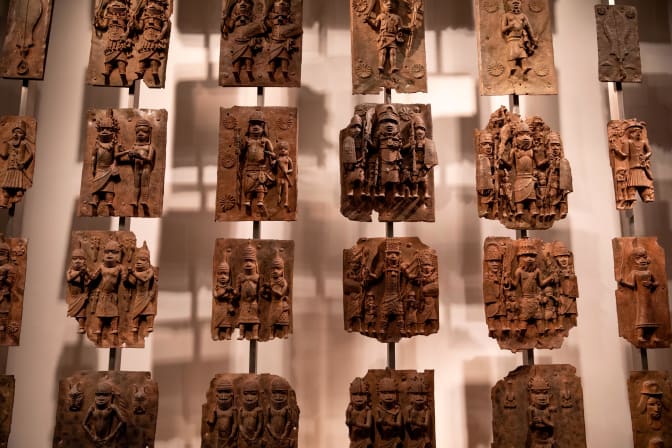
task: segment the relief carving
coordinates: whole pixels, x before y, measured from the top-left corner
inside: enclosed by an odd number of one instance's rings
[[[341,190],[341,213],[350,220],[370,222],[373,210],[378,212],[380,221],[435,221],[434,169],[438,164],[438,150],[432,138],[431,110],[429,105],[365,104],[357,107],[348,127],[340,132]]]
[[[37,125],[35,118],[27,116],[2,116],[0,122],[0,208],[10,208],[22,200],[27,190],[32,187],[35,164],[35,160]]]
[[[659,246],[656,237],[628,237],[624,238],[614,238],[612,242],[614,258],[614,274],[618,285],[615,293],[619,326],[619,335],[638,348],[658,348],[669,347],[672,342],[672,335],[670,331],[670,320],[664,250]]]
[[[408,370],[388,370],[369,370],[364,378],[356,377],[350,385],[350,402],[346,411],[346,424],[349,428],[350,448],[430,448],[436,446],[435,436],[434,399],[434,371],[419,372]]]
[[[150,447],[154,446],[158,408],[158,384],[152,380],[150,372],[80,372],[66,379],[60,381],[57,408],[56,424],[52,447],[57,448],[93,448]]]
[[[167,110],[123,109],[100,109],[88,111],[87,145],[84,159],[80,193],[80,204],[77,216],[160,217],[162,213],[166,156]]]
[[[497,219],[508,228],[519,230],[535,229],[541,230],[550,228],[556,220],[564,219],[568,212],[567,196],[573,191],[571,167],[565,156],[560,134],[551,130],[541,117],[535,116],[524,120],[517,114],[511,113],[503,106],[492,113],[486,129],[475,131],[476,177],[479,216],[489,219]]]
[[[292,294],[294,245],[293,241],[217,239],[213,263],[213,274],[214,282],[212,316],[212,340],[228,340],[232,338],[234,330],[238,329],[238,339],[244,339],[265,341],[277,338],[287,338],[292,332]]]
[[[634,448],[658,448],[670,446],[672,442],[672,378],[668,372],[652,371],[631,372],[628,384],[629,399],[634,441]]]
[[[8,375],[0,375],[0,448],[8,448],[8,440],[10,435],[12,422],[15,390],[15,381],[14,376]]]
[[[143,80],[149,88],[163,88],[165,84],[166,65],[172,24],[170,20],[173,9],[173,0],[97,0],[95,5],[91,49],[87,74],[87,83],[96,86],[109,86],[122,87],[131,85],[135,80]]]
[[[599,80],[605,82],[641,82],[641,64],[637,15],[636,7],[621,5],[616,6],[610,5],[595,5],[595,10],[598,50]]]
[[[417,238],[361,238],[353,248],[344,250],[343,272],[344,312],[344,329],[349,332],[357,331],[366,336],[375,338],[382,342],[398,342],[401,338],[436,333],[439,328],[439,289],[437,252],[424,244]]]
[[[481,95],[537,94],[557,94],[557,85],[554,62],[550,10],[547,0],[520,0],[480,1],[476,0],[477,35],[478,39]]]
[[[18,346],[20,342],[24,294],[26,277],[27,257],[27,240],[20,238],[7,238],[0,233],[0,346]]]
[[[491,392],[493,407],[493,448],[523,447],[540,448],[586,448],[586,443],[582,389],[580,378],[576,376],[576,369],[570,365],[548,365],[522,366],[511,372],[494,386]],[[572,396],[572,407],[566,406],[567,402],[563,396]],[[519,406],[510,406],[512,396]]]
[[[221,108],[220,113],[220,125],[218,171],[215,221],[247,221],[254,220],[291,221],[296,219],[298,166],[297,165],[297,108],[277,107],[235,107],[229,109]]]
[[[9,78],[35,80],[43,80],[53,7],[52,0],[11,0],[7,14],[7,29],[0,59],[0,77]]]
[[[351,29],[353,94],[374,94],[385,88],[394,89],[400,93],[427,92],[424,17],[424,0],[351,0]]]
[[[500,348],[516,351],[535,348],[542,349],[560,348],[564,338],[568,336],[569,330],[577,325],[577,314],[578,282],[574,270],[573,255],[561,241],[546,243],[538,239],[529,238],[518,240],[501,237],[487,237],[484,246],[483,277],[483,293],[486,319],[490,337],[497,339]]]
[[[651,202],[655,200],[655,195],[651,162],[652,151],[649,143],[646,123],[635,119],[627,120],[611,120],[608,124],[608,135],[610,160],[612,171],[617,209],[621,210],[632,209],[638,195],[643,202]]]
[[[157,311],[158,279],[158,269],[151,265],[149,252],[145,242],[141,248],[136,248],[136,237],[129,231],[78,231],[73,233],[71,240],[71,260],[66,274],[67,288],[66,301],[68,305],[67,315],[77,320],[79,334],[85,334],[96,346],[101,348],[118,347],[139,348],[144,347],[144,339],[154,330],[154,321]]]
[[[220,65],[219,86],[299,87],[301,82],[302,30],[302,0],[223,0],[220,52]]]
[[[294,390],[284,378],[268,374],[217,374],[210,384],[202,410],[201,438],[203,448],[253,448],[257,447],[278,448],[296,448],[298,444],[299,409]]]

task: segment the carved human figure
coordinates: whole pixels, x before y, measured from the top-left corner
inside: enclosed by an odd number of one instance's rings
[[[268,293],[270,301],[269,311],[271,330],[273,337],[280,338],[285,338],[288,336],[290,320],[289,291],[288,281],[285,278],[285,262],[278,251],[272,261],[271,266],[271,279],[268,288]]]
[[[376,106],[376,114],[378,125],[376,134],[373,140],[373,142],[368,143],[373,146],[372,151],[378,154],[380,162],[379,169],[379,175],[377,196],[396,197],[401,196],[399,189],[400,177],[400,173],[402,162],[401,148],[403,144],[403,140],[400,132],[399,123],[400,118],[393,104]]]
[[[550,392],[550,385],[542,376],[533,376],[528,383],[529,404],[528,409],[528,419],[529,431],[528,435],[529,445],[532,448],[547,448],[556,446],[555,441],[555,430],[554,415],[556,408],[551,405],[552,394]]]
[[[659,285],[658,281],[649,269],[650,261],[647,250],[643,247],[639,246],[635,246],[631,253],[632,268],[620,282],[621,285],[634,291],[634,298],[636,302],[636,312],[635,321],[636,335],[638,342],[646,342],[650,340],[657,343],[658,339],[656,332],[661,325],[655,314],[655,310],[653,302],[653,292]]]
[[[478,145],[477,172],[477,190],[479,198],[478,209],[479,217],[484,217],[492,215],[495,210],[495,173],[494,144],[493,135],[489,132],[484,132],[480,134]]]
[[[403,427],[402,413],[399,401],[399,393],[396,381],[390,377],[384,377],[379,381],[377,389],[379,400],[374,410],[374,416],[378,439],[377,446],[381,448],[400,448],[404,432]]]
[[[113,448],[118,446],[118,438],[122,433],[126,424],[126,419],[114,401],[115,393],[113,384],[107,380],[101,379],[97,386],[94,403],[90,406],[84,419],[82,425],[88,437],[96,446]]]
[[[418,326],[418,306],[417,293],[414,288],[408,289],[403,298],[405,328],[408,335],[414,335],[418,333],[420,328],[424,330],[424,323]]]
[[[234,406],[235,396],[233,384],[228,378],[220,378],[214,383],[216,401],[215,407],[207,416],[206,421],[208,428],[208,434],[205,439],[210,441],[213,448],[237,448],[238,422],[238,410]]]
[[[363,251],[353,251],[353,254],[349,261],[347,269],[344,276],[344,293],[348,298],[346,301],[346,306],[347,332],[361,331],[364,311],[364,288],[362,274]]]
[[[424,120],[420,114],[415,114],[412,120],[411,140],[409,146],[411,166],[410,178],[411,180],[411,196],[414,198],[420,197],[423,205],[431,198],[430,189],[428,185],[430,172],[434,166],[438,165],[438,161],[436,147],[434,141],[430,139],[426,136],[426,125]]]
[[[68,401],[69,399],[68,410],[71,412],[78,412],[82,410],[84,401],[84,395],[82,391],[80,382],[76,381],[70,385],[68,392]]]
[[[430,428],[432,421],[432,412],[428,402],[427,392],[425,384],[421,377],[416,377],[409,380],[410,383],[407,390],[407,396],[409,403],[404,410],[403,418],[406,436],[406,442],[405,446],[409,448],[432,448],[432,442]]]
[[[260,396],[260,390],[258,380],[254,378],[249,378],[243,383],[242,390],[242,407],[238,410],[239,422],[239,431],[238,448],[263,448],[264,415],[264,411],[259,402]]]
[[[267,410],[265,421],[266,423],[266,432],[270,437],[270,441],[267,441],[267,446],[282,448],[294,448],[295,444],[291,436],[296,423],[296,418],[289,404],[289,395],[290,387],[288,382],[282,378],[276,377],[271,382],[271,403]]]
[[[527,62],[527,58],[533,54],[537,46],[535,34],[531,27],[529,19],[521,10],[522,0],[506,0],[506,10],[501,19],[501,32],[502,38],[506,41],[508,52],[506,63],[508,71],[508,76],[511,77],[519,73],[523,80],[527,81],[527,73],[532,69]]]
[[[141,385],[139,386],[134,384],[133,387],[132,404],[133,414],[138,415],[145,415],[147,412],[147,389],[145,385]]]
[[[496,243],[492,243],[486,247],[484,260],[486,264],[486,270],[484,274],[483,289],[486,318],[490,337],[494,337],[499,333],[504,333],[510,331],[510,327],[506,318],[506,312],[505,303],[502,302],[503,294],[503,283],[502,279],[503,273],[502,265],[503,255],[499,247]]]
[[[531,136],[529,127],[527,123],[522,122],[517,127],[512,154],[512,165],[516,171],[516,177],[513,184],[513,200],[515,204],[515,217],[521,217],[528,210],[533,217],[538,215],[537,198],[535,188],[535,162]]]
[[[160,73],[161,65],[165,63],[167,55],[171,25],[168,12],[169,4],[167,0],[145,0],[144,7],[137,8],[136,17],[133,18],[135,31],[138,35],[135,45],[135,50],[139,58],[138,62],[137,75],[137,79],[143,79],[147,71],[150,71],[154,84],[158,86],[161,84]]]
[[[571,253],[563,243],[559,242],[555,242],[552,249],[552,254],[557,264],[559,269],[557,273],[558,277],[557,281],[558,291],[558,308],[557,312],[559,320],[559,330],[575,326],[578,312],[576,301],[578,294],[578,286],[577,277],[574,271],[573,264],[570,263],[571,257]]]
[[[377,315],[377,307],[374,293],[370,291],[366,293],[364,304],[364,321],[363,325],[365,333],[375,337],[378,332],[376,327]]]
[[[0,147],[0,158],[6,161],[7,164],[4,172],[0,174],[0,186],[3,190],[0,199],[0,207],[8,207],[21,200],[26,190],[32,186],[32,175],[29,175],[29,168],[33,162],[35,153],[34,144],[27,139],[27,123],[23,120],[18,118],[12,127],[12,131],[11,138],[3,143]]]
[[[568,212],[567,197],[569,193],[573,190],[572,184],[571,169],[568,162],[565,158],[560,135],[556,132],[550,132],[548,135],[548,165],[547,184],[548,186],[547,197],[551,199],[546,212],[546,218],[550,220],[556,219],[556,213],[560,219],[565,218]]]
[[[229,7],[224,9],[221,30],[224,37],[231,39],[232,71],[236,82],[241,82],[240,76],[241,72],[245,72],[250,82],[254,81],[254,76],[253,69],[255,56],[261,51],[261,37],[264,32],[263,28],[257,24],[253,22],[253,12],[254,4],[252,0],[236,0],[229,3]]]
[[[272,170],[277,158],[274,152],[273,146],[267,135],[265,118],[262,111],[255,111],[251,116],[248,123],[248,129],[241,143],[240,154],[240,163],[242,167],[243,205],[251,212],[254,205],[259,212],[265,212],[264,198],[269,186],[275,181]]]
[[[102,338],[104,329],[109,326],[110,334],[114,336],[118,334],[120,311],[119,313],[118,300],[119,289],[126,275],[121,264],[121,248],[119,243],[115,239],[110,239],[103,248],[103,261],[95,270],[91,275],[91,311],[95,317],[95,321],[93,327],[93,334],[97,336],[99,342]]]
[[[243,255],[243,272],[238,274],[234,288],[239,299],[240,312],[238,317],[239,333],[238,339],[248,339],[255,340],[259,338],[260,317],[259,316],[259,305],[258,301],[259,297],[260,278],[258,268],[256,249],[250,244],[245,247]]]
[[[342,161],[344,172],[344,179],[346,186],[346,194],[354,197],[356,189],[363,196],[368,196],[369,192],[364,187],[366,180],[365,176],[366,156],[367,153],[363,144],[362,123],[361,117],[356,113],[352,118],[348,127],[348,133],[343,141],[343,156]]]
[[[17,275],[17,270],[10,259],[10,246],[4,240],[0,240],[0,336],[4,336],[8,330],[9,318],[12,302],[12,290],[15,284]]]
[[[234,303],[236,297],[236,293],[232,282],[230,266],[226,259],[216,267],[215,287],[213,295],[215,302],[213,314],[213,323],[217,340],[230,340],[236,323],[235,320],[236,309]]]
[[[132,324],[131,331],[137,335],[141,325],[145,325],[144,333],[149,333],[153,332],[154,321],[157,310],[156,300],[158,284],[158,277],[156,272],[150,263],[150,255],[145,241],[142,247],[135,251],[133,266],[129,266],[128,271],[125,277],[125,284],[132,292],[132,296],[130,314]]]
[[[378,322],[377,330],[379,334],[385,334],[390,324],[395,323],[398,327],[401,334],[405,334],[403,299],[402,296],[402,281],[407,278],[406,267],[402,266],[400,256],[401,246],[401,242],[391,239],[386,239],[384,246],[384,250],[383,257],[379,257],[378,261],[373,270],[369,273],[370,281],[382,281],[384,290],[383,297],[378,310]]]
[[[79,325],[78,331],[81,335],[86,332],[86,322],[88,315],[90,273],[87,268],[86,255],[81,248],[74,248],[71,254],[71,261],[70,266],[66,274],[66,278],[68,285],[68,307],[67,316],[75,318]]]
[[[91,205],[93,209],[93,215],[108,216],[113,216],[115,211],[113,203],[115,192],[115,185],[120,179],[117,164],[117,160],[120,153],[124,153],[119,141],[119,125],[116,118],[109,116],[96,122],[96,127],[98,134],[96,138],[92,161],[91,201]]]
[[[663,393],[659,384],[654,380],[648,380],[641,383],[640,400],[638,404],[638,409],[640,413],[645,415],[647,424],[651,430],[657,431],[662,429],[663,425],[663,411],[665,408],[663,402]]]
[[[377,43],[378,59],[378,70],[380,74],[393,74],[399,71],[397,60],[399,48],[403,42],[405,33],[410,33],[410,28],[404,25],[402,19],[397,13],[398,7],[397,0],[380,0],[380,13],[376,15],[372,13],[365,17],[365,21],[378,33]]]
[[[268,73],[270,81],[275,81],[275,74],[279,71],[285,80],[289,80],[289,67],[292,54],[299,50],[294,39],[301,36],[302,32],[301,27],[291,26],[292,22],[291,5],[289,0],[274,0],[271,8],[265,21],[265,25],[269,31],[268,39],[269,39]]]
[[[106,43],[104,51],[104,69],[101,74],[104,76],[106,85],[110,85],[110,77],[115,69],[118,73],[123,85],[128,84],[128,80],[126,70],[133,46],[130,36],[132,29],[132,20],[130,8],[130,0],[108,0],[101,2],[95,12],[94,27],[99,38],[103,38]]]
[[[505,385],[505,389],[506,391],[504,397],[504,408],[509,409],[513,409],[517,408],[517,400],[514,388],[513,380],[506,380]]]
[[[149,212],[150,190],[150,181],[155,162],[156,152],[152,144],[152,127],[149,121],[140,118],[135,125],[135,141],[130,150],[122,152],[118,156],[119,161],[127,161],[131,164],[133,171],[134,188],[133,193],[133,201],[132,205],[136,214],[141,210],[147,215]]]
[[[419,332],[426,334],[438,331],[438,314],[437,310],[438,304],[439,287],[436,255],[432,249],[419,251],[416,255],[416,262],[420,265],[419,272],[414,277],[413,281],[418,285],[420,301],[418,322]]]
[[[350,448],[373,448],[373,418],[370,403],[370,394],[368,385],[362,378],[356,377],[350,385],[350,402],[346,411],[346,424],[349,430]]]
[[[643,201],[650,202],[654,200],[654,188],[650,160],[652,154],[648,139],[644,139],[642,133],[644,125],[641,122],[633,121],[626,126],[624,135],[616,149],[616,156],[625,159],[628,163],[627,192],[629,201],[634,201],[638,192]]]
[[[285,141],[280,141],[277,146],[278,152],[275,163],[277,174],[278,198],[277,203],[289,209],[289,189],[294,186],[294,181],[292,180],[294,171],[294,164],[289,154],[289,143]]]

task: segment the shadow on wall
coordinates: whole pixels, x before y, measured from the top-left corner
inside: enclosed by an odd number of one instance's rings
[[[325,125],[327,122],[329,113],[326,107],[326,95],[318,92],[307,86],[303,86],[299,91],[298,112],[299,110],[299,153],[302,158],[309,156],[317,158],[317,166],[322,168],[325,166],[326,152],[333,149],[330,142],[325,135]]]
[[[190,34],[217,34],[220,30],[220,22],[222,10],[222,0],[198,0],[198,8],[194,8],[191,1],[182,0],[177,2],[175,10],[173,22],[181,33]]]
[[[640,25],[639,30],[640,42],[655,43],[668,43],[672,42],[669,28],[670,20],[670,8],[672,5],[668,0],[619,0],[615,3],[633,6],[637,8],[639,17],[638,21]],[[646,24],[646,26],[641,26],[641,24]]]
[[[662,148],[666,151],[672,151],[672,129],[669,118],[672,114],[672,98],[669,94],[672,88],[672,74],[648,74],[644,73],[642,84],[624,84],[624,101],[627,118],[637,118],[646,122],[649,139],[651,144]]]

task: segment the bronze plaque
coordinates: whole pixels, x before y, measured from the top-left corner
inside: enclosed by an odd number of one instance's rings
[[[354,247],[343,251],[343,283],[344,327],[347,332],[357,331],[366,336],[375,338],[382,342],[398,342],[401,338],[436,333],[439,328],[439,292],[438,263],[436,251],[424,244],[416,237],[408,238],[360,238]]]
[[[34,80],[42,80],[44,75],[52,14],[52,0],[11,0],[7,14],[7,29],[0,59],[0,75],[4,78],[10,78]]]
[[[143,80],[149,88],[163,88],[165,84],[166,65],[172,24],[170,20],[173,9],[173,0],[98,0],[95,4],[89,64],[87,72],[87,81],[88,85],[123,87],[131,85],[135,80]]]
[[[0,190],[0,208],[10,208],[22,200],[27,190],[32,187],[35,162],[37,123],[35,118],[27,116],[2,116],[0,120]]]
[[[52,448],[70,448],[135,447],[142,448],[154,446],[158,408],[158,384],[152,380],[150,372],[125,372],[111,371],[107,372],[80,372],[59,382],[56,422]]]
[[[486,320],[490,337],[497,339],[500,348],[514,351],[529,349],[549,349],[560,348],[570,329],[577,325],[577,311],[578,283],[574,268],[573,255],[562,242],[557,241],[549,243],[533,238],[514,240],[504,237],[487,237],[484,244],[483,275],[483,294]]]
[[[619,329],[619,335],[638,348],[668,348],[672,342],[672,335],[670,329],[670,313],[668,305],[668,293],[664,251],[659,245],[656,237],[627,237],[612,239],[615,278],[617,282],[616,299]]]
[[[98,109],[89,111],[86,146],[82,175],[78,216],[160,217],[162,213],[166,156],[167,110],[127,109]]]
[[[661,448],[672,446],[672,415],[671,411],[672,389],[672,378],[668,372],[652,371],[638,371],[631,372],[628,384],[628,390],[633,433],[634,443],[634,448]]]
[[[0,447],[4,448],[8,448],[8,441],[11,430],[15,389],[15,381],[14,376],[8,375],[0,375]]]
[[[384,88],[394,89],[400,93],[427,92],[427,73],[425,47],[425,31],[424,26],[425,4],[424,0],[350,0],[351,13],[352,84],[354,94],[375,94]]]
[[[19,238],[7,238],[0,234],[0,346],[20,346],[20,339],[27,264],[27,239]]]
[[[652,202],[655,198],[653,175],[651,164],[652,149],[649,143],[646,123],[635,119],[627,120],[611,120],[608,124],[609,153],[614,185],[616,204],[617,209],[621,210],[632,209],[638,195],[643,202]]]
[[[527,447],[586,448],[586,441],[583,405],[583,396],[580,378],[576,376],[576,370],[573,366],[565,364],[522,366],[511,372],[494,386],[491,392],[493,408],[493,448]]]
[[[297,448],[298,444],[299,409],[294,390],[284,378],[269,374],[217,374],[211,382],[206,397],[206,403],[202,406],[201,441],[202,448],[223,448],[227,447],[252,448],[260,447],[275,448]]]
[[[117,347],[138,348],[144,347],[144,339],[154,330],[154,321],[157,311],[158,279],[158,269],[150,264],[150,254],[145,242],[141,248],[136,248],[136,236],[130,231],[77,231],[72,234],[70,263],[66,272],[68,316],[77,320],[79,334],[85,334],[99,348]]]
[[[492,95],[557,94],[557,84],[554,61],[550,10],[548,0],[475,0],[476,13],[480,79],[480,95]]]
[[[349,429],[350,448],[430,448],[436,446],[435,429],[434,370],[420,372],[409,370],[388,370],[369,370],[364,378],[356,377],[350,385],[350,402],[346,411],[346,424]]]
[[[211,327],[213,340],[228,340],[232,338],[234,330],[238,329],[238,339],[244,339],[265,341],[277,338],[287,338],[292,332],[292,308],[294,241],[266,240],[217,239],[213,261],[213,299]]]
[[[299,87],[301,83],[302,30],[302,0],[222,0],[223,7],[221,29],[219,86]]]
[[[534,116],[524,120],[517,114],[511,113],[503,106],[491,114],[487,127],[474,133],[474,145],[476,156],[476,177],[479,217],[498,220],[509,229],[524,230],[541,230],[550,228],[555,221],[566,217],[568,210],[567,196],[573,191],[571,168],[569,162],[565,157],[562,143],[559,133],[553,132],[540,116]]]
[[[298,125],[296,108],[282,107],[236,107],[220,110],[220,122],[218,172],[215,221],[292,221],[296,219],[298,169],[297,162],[297,141]]]
[[[379,221],[424,221],[433,222],[435,218],[435,205],[433,168],[438,165],[438,150],[432,136],[431,105],[365,104],[357,106],[348,126],[340,132],[341,201],[341,213],[352,221],[371,221],[373,210],[378,212]]]
[[[605,82],[641,82],[642,80],[637,11],[635,7],[622,5],[615,6],[605,5],[595,5],[596,28],[597,32],[599,80]]]

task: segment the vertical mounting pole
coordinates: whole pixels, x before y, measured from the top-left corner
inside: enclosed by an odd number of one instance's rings
[[[394,342],[392,342],[387,344],[387,367],[391,369],[396,369],[396,346]],[[386,222],[386,238],[394,238],[394,222]]]
[[[641,360],[642,370],[647,371],[649,370],[648,356],[647,349],[643,348],[640,348],[640,356]]]
[[[535,365],[534,349],[528,349],[523,351],[523,364],[527,366],[531,366]]]

